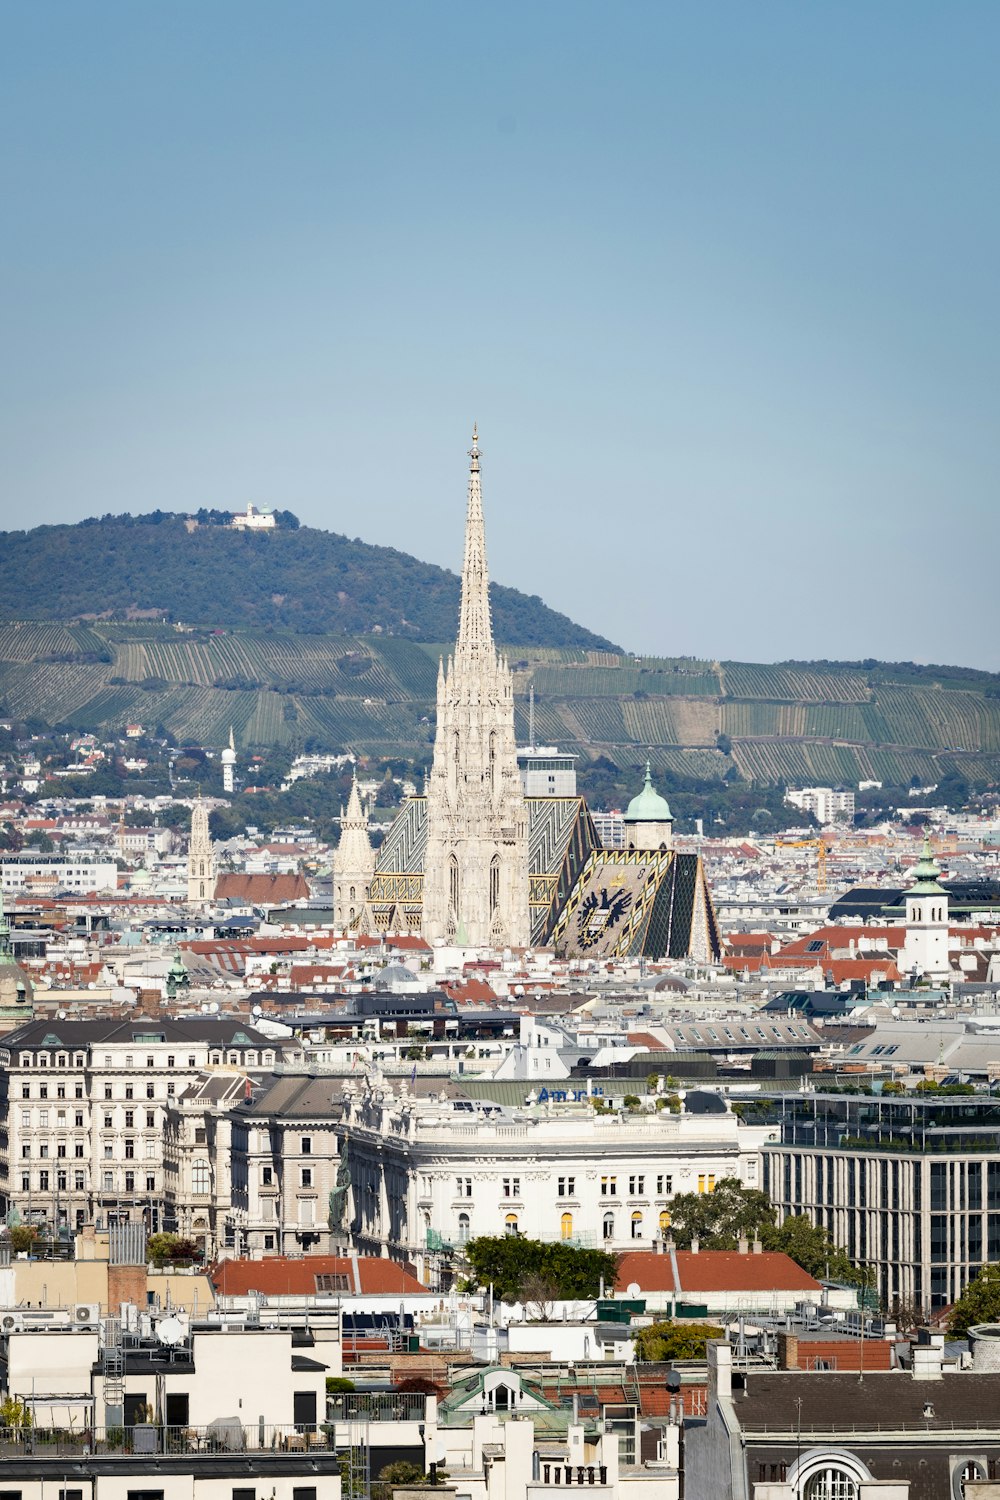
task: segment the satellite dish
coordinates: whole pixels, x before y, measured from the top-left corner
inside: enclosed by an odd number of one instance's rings
[[[161,1344],[168,1347],[174,1347],[184,1340],[184,1330],[180,1321],[174,1317],[168,1317],[159,1322],[156,1329],[156,1337]]]
[[[259,1004],[255,1004],[252,1008],[252,1014],[255,1016],[259,1016],[263,1013],[262,1008]]]
[[[67,1016],[67,1012],[61,1009],[57,1012],[57,1016],[59,1020],[65,1020]]]
[[[627,1295],[631,1300],[639,1297],[641,1293],[641,1289],[638,1283],[633,1282],[629,1283],[627,1289]]]

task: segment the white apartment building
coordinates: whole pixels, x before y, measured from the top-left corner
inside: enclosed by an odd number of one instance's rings
[[[7,1129],[0,1133],[0,1212],[16,1209],[22,1220],[72,1228],[90,1222],[145,1222],[151,1232],[163,1227],[165,1206],[164,1153],[166,1113],[178,1096],[203,1070],[273,1069],[282,1052],[274,1041],[235,1018],[177,1020],[132,1016],[84,1021],[54,1019],[31,1022],[4,1037],[0,1055],[0,1107]]]
[[[118,868],[113,860],[88,860],[56,854],[43,854],[30,851],[0,856],[0,884],[4,893],[18,892],[25,889],[60,889],[76,893],[115,892],[118,882]]]
[[[797,790],[789,789],[785,795],[785,802],[814,815],[821,826],[825,826],[839,819],[853,820],[855,809],[855,793],[851,791],[841,791],[826,787],[808,787]]]
[[[591,811],[591,815],[601,846],[606,849],[625,849],[625,815],[619,810],[605,811]]]
[[[646,1246],[669,1229],[670,1200],[678,1193],[710,1192],[723,1177],[736,1177],[749,1186],[759,1186],[761,1146],[776,1133],[771,1129],[743,1124],[719,1098],[720,1112],[692,1114],[650,1109],[637,1113],[595,1112],[582,1089],[578,1100],[556,1103],[546,1098],[522,1109],[460,1109],[444,1096],[429,1100],[412,1098],[404,1080],[397,1091],[379,1074],[357,1091],[349,1081],[343,1089],[344,1115],[338,1132],[349,1158],[351,1199],[347,1219],[358,1251],[412,1261],[425,1283],[434,1278],[434,1253],[478,1236],[515,1235],[544,1240],[563,1240],[615,1250]]]

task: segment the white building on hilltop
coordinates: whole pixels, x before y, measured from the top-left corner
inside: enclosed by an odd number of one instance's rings
[[[711,1192],[723,1177],[736,1177],[751,1188],[760,1185],[760,1148],[771,1132],[765,1127],[744,1125],[719,1096],[717,1112],[676,1114],[651,1108],[634,1114],[596,1113],[584,1089],[558,1089],[562,1102],[554,1104],[547,1089],[525,1084],[526,1097],[534,1101],[521,1109],[458,1110],[451,1099],[415,1099],[404,1081],[396,1094],[388,1080],[374,1075],[360,1091],[346,1083],[341,1134],[349,1155],[352,1198],[347,1220],[358,1252],[413,1261],[426,1281],[433,1280],[427,1253],[479,1236],[514,1235],[550,1241],[565,1240],[613,1250],[648,1247],[669,1229],[670,1201],[676,1193]]]
[[[276,519],[272,508],[265,507],[258,509],[251,502],[247,507],[246,512],[234,514],[230,524],[233,529],[266,530],[276,529]]]
[[[477,434],[474,428],[470,467],[459,632],[453,656],[439,667],[435,746],[427,793],[427,817],[422,919],[423,935],[429,941],[456,940],[473,947],[526,947],[530,940],[528,860],[528,821],[515,744],[513,680],[508,661],[495,648],[492,633]]]

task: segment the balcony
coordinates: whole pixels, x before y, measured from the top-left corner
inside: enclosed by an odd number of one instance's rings
[[[328,1425],[273,1425],[262,1423],[244,1425],[220,1420],[205,1427],[169,1426],[149,1423],[131,1427],[90,1427],[78,1431],[46,1426],[0,1428],[0,1461],[28,1457],[36,1460],[155,1454],[185,1462],[194,1454],[211,1455],[252,1451],[257,1456],[265,1453],[310,1452],[333,1452],[333,1434]]]

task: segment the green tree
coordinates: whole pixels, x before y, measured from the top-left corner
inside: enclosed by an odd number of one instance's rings
[[[172,1233],[162,1232],[150,1236],[147,1245],[147,1252],[150,1260],[156,1265],[162,1265],[169,1262],[200,1260],[202,1256],[200,1248],[192,1241]]]
[[[857,1279],[857,1272],[844,1251],[835,1245],[827,1230],[813,1224],[805,1214],[788,1216],[779,1227],[766,1226],[761,1237],[766,1250],[784,1252],[809,1274],[818,1279],[827,1278],[854,1283]]]
[[[7,1395],[0,1402],[0,1428],[30,1428],[33,1424],[30,1410],[24,1402],[13,1396]]]
[[[640,1362],[667,1362],[675,1360],[704,1358],[707,1341],[723,1337],[723,1329],[714,1325],[695,1323],[679,1324],[666,1321],[654,1323],[638,1330],[633,1341],[635,1361]]]
[[[989,1264],[984,1266],[952,1308],[948,1326],[949,1332],[954,1337],[964,1336],[970,1327],[982,1323],[992,1323],[1000,1321],[1000,1264]]]
[[[706,1249],[735,1249],[740,1238],[751,1239],[762,1236],[762,1231],[774,1226],[774,1209],[767,1194],[759,1190],[746,1188],[737,1178],[723,1178],[717,1183],[713,1192],[680,1194],[672,1200],[670,1207],[672,1237],[680,1248],[687,1249],[695,1238]]]
[[[527,1288],[529,1293],[542,1284],[551,1289],[554,1296],[561,1299],[590,1298],[599,1295],[602,1278],[606,1288],[613,1288],[616,1272],[616,1257],[603,1251],[586,1249],[562,1242],[546,1243],[517,1236],[484,1236],[469,1241],[464,1249],[472,1283],[480,1288],[493,1284],[495,1297],[508,1302],[519,1301]]]
[[[29,1253],[38,1238],[38,1232],[33,1225],[20,1224],[13,1227],[9,1230],[9,1239],[12,1250],[16,1253]]]

